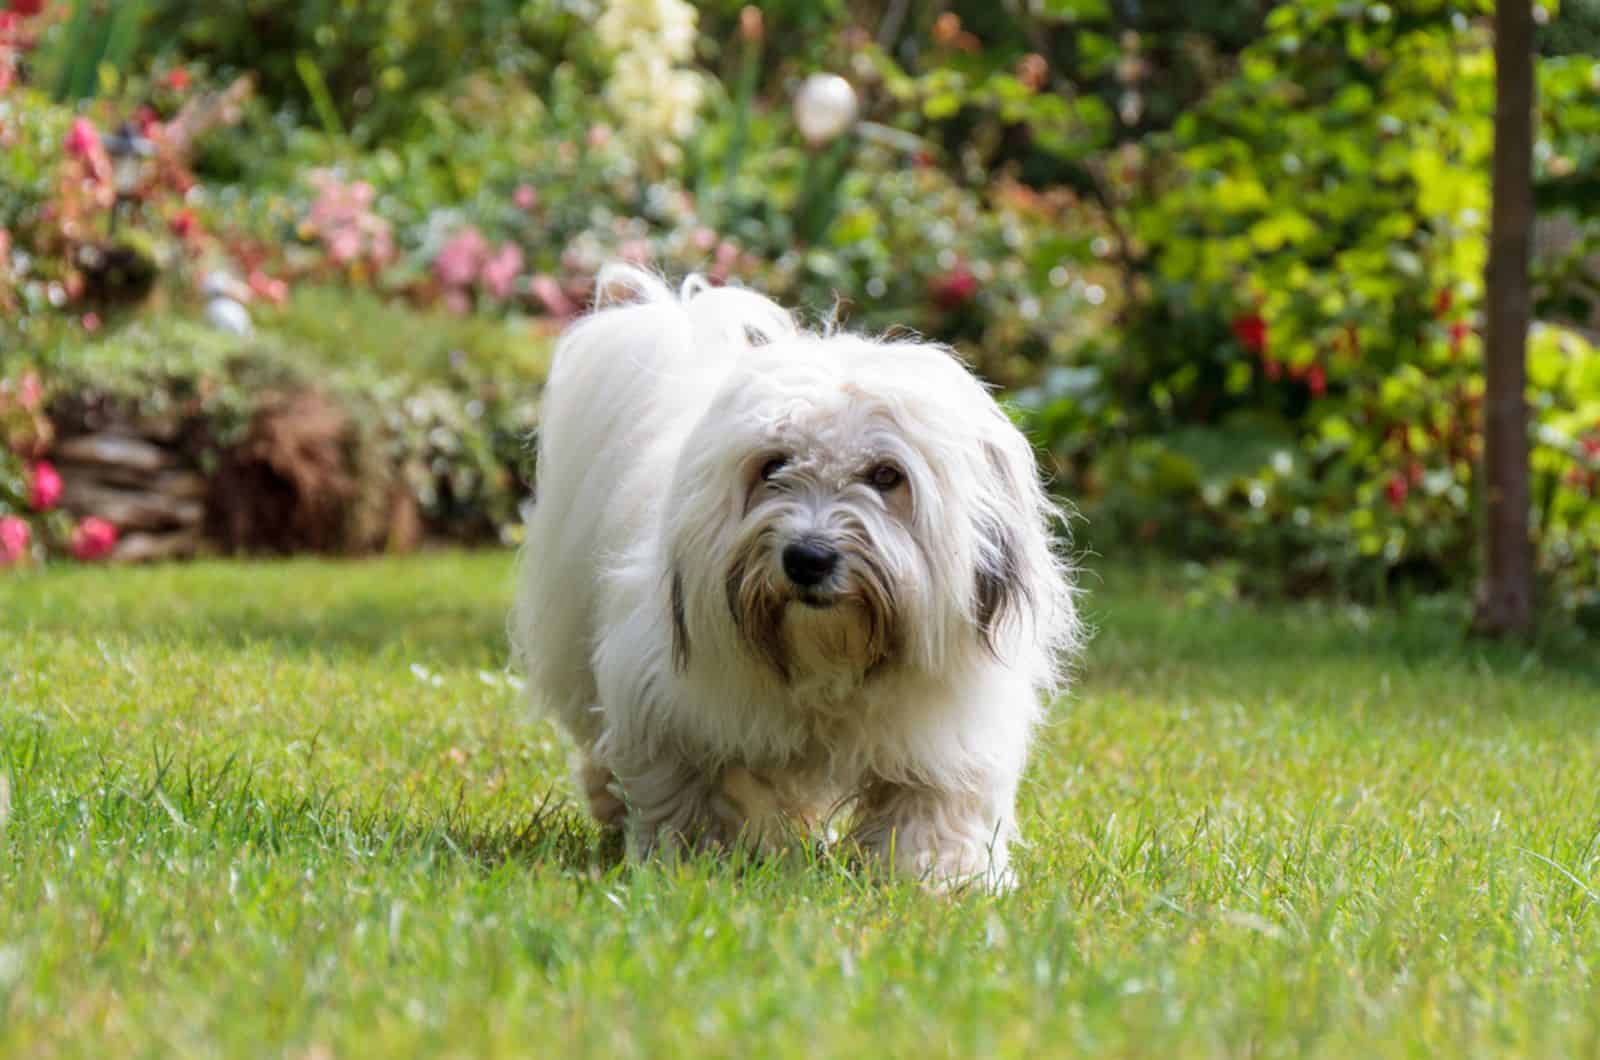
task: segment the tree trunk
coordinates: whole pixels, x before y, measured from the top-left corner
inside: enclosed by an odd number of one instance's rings
[[[1482,470],[1485,485],[1486,575],[1478,600],[1476,627],[1489,635],[1522,634],[1531,630],[1533,617],[1533,552],[1529,527],[1530,497],[1526,390],[1526,343],[1530,314],[1528,269],[1533,221],[1532,148],[1534,114],[1533,27],[1531,0],[1499,0],[1496,6],[1494,52],[1496,67],[1491,233],[1486,278],[1487,321],[1486,354],[1485,439]]]

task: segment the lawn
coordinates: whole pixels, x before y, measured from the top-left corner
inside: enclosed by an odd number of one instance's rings
[[[1593,643],[1529,651],[1464,644],[1450,606],[1383,614],[1317,604],[1186,603],[1173,567],[1108,564],[1089,581],[1097,633],[1077,688],[1043,732],[1022,798],[1021,889],[1007,897],[941,900],[813,856],[741,866],[696,863],[671,869],[622,867],[572,808],[557,731],[522,714],[502,661],[510,556],[484,552],[353,563],[304,561],[116,571],[81,569],[0,580],[0,813],[0,1053],[9,1056],[265,1055],[298,1057],[489,1056],[1447,1055],[1596,1055],[1600,1050],[1600,677]]]

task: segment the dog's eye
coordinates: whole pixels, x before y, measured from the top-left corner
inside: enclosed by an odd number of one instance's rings
[[[788,464],[790,458],[780,455],[768,459],[762,466],[759,473],[762,481],[766,481],[772,478]]]
[[[899,469],[890,464],[885,463],[875,466],[868,474],[867,478],[870,485],[881,492],[889,492],[901,484],[904,480],[904,475]]]

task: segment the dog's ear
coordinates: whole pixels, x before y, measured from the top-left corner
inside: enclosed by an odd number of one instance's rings
[[[984,443],[984,451],[998,487],[998,503],[979,512],[974,521],[977,549],[974,598],[975,615],[980,642],[991,655],[998,655],[997,634],[1007,621],[1023,619],[1033,609],[1032,584],[1024,571],[1025,559],[1020,534],[1029,514],[1021,489],[1001,450],[992,444]]]
[[[981,547],[975,575],[975,614],[980,641],[991,654],[997,654],[996,634],[1006,622],[1022,616],[1032,605],[1031,593],[1020,569],[1019,545],[1015,531],[1005,524],[985,518],[978,523]]]
[[[690,645],[688,636],[682,575],[675,567],[671,574],[670,593],[670,603],[672,627],[672,653],[675,667],[680,673],[687,668],[690,656]]]

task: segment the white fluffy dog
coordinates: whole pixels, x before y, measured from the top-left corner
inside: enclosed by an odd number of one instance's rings
[[[598,310],[572,327],[558,344],[543,404],[536,501],[528,527],[513,634],[534,703],[553,710],[578,744],[574,773],[597,820],[626,831],[630,853],[768,843],[848,806],[854,842],[892,868],[944,885],[975,881],[1004,886],[1015,828],[1014,799],[1043,692],[1058,688],[1062,653],[1076,643],[1078,629],[1068,568],[1052,546],[1055,510],[1041,487],[1030,445],[976,380],[944,347],[801,330],[779,306],[745,289],[711,287],[692,277],[678,294],[644,271],[614,266],[600,275]]]

